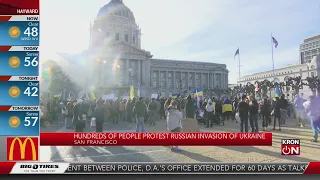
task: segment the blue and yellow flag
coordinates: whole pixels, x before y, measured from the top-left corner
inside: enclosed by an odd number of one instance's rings
[[[130,99],[132,100],[134,97],[134,88],[132,83],[131,81],[130,90]]]
[[[175,99],[177,98],[179,94],[177,92],[176,94],[172,94],[172,97],[170,98]]]
[[[195,91],[198,97],[202,97],[203,95],[203,89],[201,88],[196,88],[196,90]]]
[[[273,101],[274,99],[274,102],[276,97],[280,98],[281,94],[280,87],[279,89],[278,87],[274,89],[274,96]]]
[[[55,98],[60,98],[62,95],[62,90],[59,94],[55,94],[54,97]]]

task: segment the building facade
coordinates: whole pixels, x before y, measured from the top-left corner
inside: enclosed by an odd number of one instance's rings
[[[95,20],[90,26],[90,46],[87,53],[87,57],[93,66],[89,76],[98,80],[98,85],[102,87],[114,87],[125,88],[130,86],[131,84],[136,87],[141,86],[142,92],[148,95],[154,92],[170,94],[170,92],[175,93],[181,90],[191,90],[195,88],[211,88],[215,87],[228,88],[228,71],[225,64],[184,61],[157,59],[153,59],[152,54],[148,51],[141,49],[141,29],[137,24],[132,11],[124,4],[122,0],[112,0],[101,8]]]
[[[305,39],[304,41],[300,46],[300,63],[303,64],[310,62],[314,56],[320,55],[320,35],[316,35]]]
[[[256,73],[254,74],[241,77],[239,83],[244,85],[248,83],[255,84],[256,80],[260,82],[266,80],[280,82],[285,82],[287,78],[292,77],[296,77],[301,76],[303,80],[304,79],[308,78],[306,77],[318,76],[320,72],[320,55],[316,56],[314,56],[310,62],[305,64],[301,64],[291,65],[283,68],[277,69],[274,70],[276,71],[268,71]],[[306,97],[313,94],[312,93],[308,86],[304,86],[299,92],[304,93],[305,97]],[[288,90],[290,91],[286,92],[290,97],[291,99],[294,95],[294,90]]]

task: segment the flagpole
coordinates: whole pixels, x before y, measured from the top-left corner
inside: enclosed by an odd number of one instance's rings
[[[239,71],[238,74],[239,72],[238,76],[239,74],[238,84],[240,84],[241,72],[241,67],[240,58],[240,54],[239,45],[238,47],[239,52],[238,55],[238,66],[239,70],[238,68]]]
[[[271,42],[272,56],[272,62],[273,70],[272,68],[273,72],[273,76],[275,76],[275,70],[274,65],[274,61],[273,48],[273,37],[271,32]]]

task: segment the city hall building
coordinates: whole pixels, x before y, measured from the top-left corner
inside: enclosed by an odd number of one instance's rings
[[[137,24],[133,12],[120,0],[112,0],[100,9],[96,18],[90,26],[90,47],[87,52],[86,55],[92,65],[90,76],[99,80],[98,85],[106,88],[113,87],[121,89],[125,89],[131,85],[137,88],[140,84],[143,96],[147,96],[155,92],[169,95],[169,93],[176,93],[182,90],[186,90],[191,91],[195,88],[212,88],[216,87],[223,88],[228,88],[228,71],[225,64],[202,62],[184,61],[160,59],[154,59],[151,52],[141,49],[141,29]]]

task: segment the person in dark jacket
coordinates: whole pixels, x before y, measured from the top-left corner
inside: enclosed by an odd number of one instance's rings
[[[72,102],[68,102],[66,108],[66,113],[67,111],[66,116],[66,120],[67,118],[66,123],[66,128],[68,129],[72,129],[73,125],[72,126],[73,111],[73,106]]]
[[[274,108],[273,115],[274,113],[274,123],[273,130],[276,130],[276,122],[278,119],[279,128],[279,132],[281,129],[281,123],[280,119],[281,115],[281,109],[280,111],[281,107],[280,102],[279,103],[279,98],[277,97],[275,97]]]
[[[85,127],[85,122],[82,118],[82,101],[83,101],[82,99],[78,99],[74,106],[73,111],[73,123],[75,127],[75,131],[78,132],[83,132]]]
[[[93,114],[96,119],[95,122],[96,120],[96,132],[103,132],[104,116],[104,114],[105,108],[103,104],[103,100],[102,99],[98,99],[97,101],[97,105],[95,109],[94,108],[94,112]]]
[[[156,123],[155,123],[157,118],[158,106],[156,102],[155,98],[152,98],[152,100],[150,104],[149,103],[148,108],[150,111],[150,125],[156,125]]]
[[[261,112],[263,121],[262,123],[263,131],[267,131],[267,129],[269,122],[271,110],[271,106],[267,98],[265,98],[261,107]]]
[[[285,126],[287,117],[288,117],[288,113],[287,111],[288,107],[288,103],[287,99],[286,99],[284,94],[282,94],[280,100],[279,99],[280,111],[280,121],[281,125]]]
[[[247,102],[247,96],[245,95],[243,95],[241,99],[242,99],[241,103],[240,101],[238,105],[238,109],[240,120],[240,132],[248,132],[248,124],[249,108],[249,104]]]
[[[250,96],[249,111],[250,115],[249,117],[250,121],[250,125],[252,129],[252,132],[258,132],[259,128],[258,130],[258,117],[259,105],[255,98],[252,96]]]
[[[133,113],[136,118],[136,132],[145,132],[145,125],[144,127],[145,116],[147,112],[147,107],[145,103],[144,102],[143,97],[140,97],[138,103],[137,101],[133,109]]]
[[[190,95],[187,98],[187,100],[185,106],[185,119],[183,119],[182,123],[182,127],[184,132],[199,132],[200,130],[198,123],[195,117],[196,113],[196,108],[195,108],[193,100]]]

